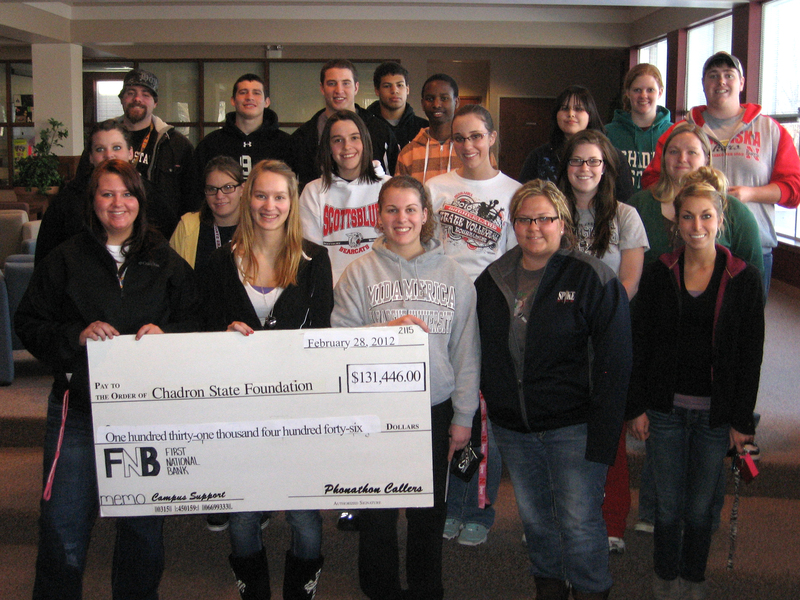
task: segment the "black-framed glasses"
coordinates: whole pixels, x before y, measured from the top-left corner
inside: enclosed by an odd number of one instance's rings
[[[219,187],[208,185],[204,186],[204,194],[207,196],[215,196],[220,190],[223,194],[228,195],[234,192],[234,190],[243,184],[240,183],[236,184],[226,184]]]
[[[574,167],[580,167],[584,164],[586,164],[590,167],[598,167],[602,165],[604,161],[601,159],[593,157],[588,159],[582,159],[574,157],[567,160],[568,165]]]
[[[541,216],[536,218],[524,217],[515,217],[513,221],[515,225],[519,225],[525,227],[529,226],[533,223],[540,227],[543,225],[551,224],[560,218],[557,216]]]
[[[474,133],[469,135],[465,137],[460,135],[453,135],[453,142],[457,144],[464,144],[468,140],[474,144],[484,139],[484,138],[490,134],[487,132],[480,133]]]

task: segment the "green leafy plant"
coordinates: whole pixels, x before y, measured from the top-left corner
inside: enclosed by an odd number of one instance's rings
[[[31,156],[22,157],[15,162],[15,184],[24,188],[29,192],[34,188],[38,188],[40,193],[44,193],[49,187],[61,185],[62,179],[58,171],[59,162],[57,156],[53,151],[53,147],[63,147],[61,141],[68,137],[69,133],[62,123],[52,118],[48,120],[49,127],[40,130],[40,141],[33,146],[34,152]]]

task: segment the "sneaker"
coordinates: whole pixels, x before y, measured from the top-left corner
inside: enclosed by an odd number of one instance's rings
[[[456,538],[459,534],[463,526],[462,522],[454,518],[447,518],[445,522],[443,533],[443,539],[450,540]]]
[[[337,524],[337,528],[342,531],[358,531],[359,528],[358,513],[348,512],[342,512],[339,517]]]
[[[215,532],[221,532],[228,528],[229,524],[229,515],[224,513],[213,513],[206,516],[207,526],[208,530]]]
[[[643,520],[638,520],[634,526],[634,530],[640,532],[653,534],[654,530],[654,524],[650,522]]]
[[[467,523],[461,531],[458,537],[458,543],[461,545],[472,546],[476,546],[486,542],[489,530],[488,528],[480,524],[474,523]]]
[[[608,536],[608,541],[609,553],[621,554],[625,552],[626,546],[624,541],[621,537]]]
[[[708,586],[707,581],[697,582],[693,582],[678,578],[680,591],[684,595],[680,596],[686,600],[705,600],[708,596]]]

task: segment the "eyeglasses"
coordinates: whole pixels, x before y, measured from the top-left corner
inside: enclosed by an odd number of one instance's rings
[[[215,196],[220,190],[224,195],[228,195],[234,192],[234,190],[242,184],[241,183],[237,184],[226,184],[219,187],[208,185],[204,186],[204,194],[207,196]]]
[[[568,165],[572,167],[580,167],[584,164],[586,164],[590,167],[599,167],[604,163],[603,159],[596,158],[582,159],[573,157],[573,158],[568,159]]]
[[[525,227],[529,226],[533,223],[540,227],[544,225],[550,224],[554,222],[560,218],[557,216],[543,216],[534,218],[526,217],[517,217],[513,219],[515,225],[519,225]]]
[[[453,135],[453,142],[457,144],[464,144],[468,140],[474,144],[484,139],[484,138],[490,134],[487,131],[482,133],[473,133],[468,136],[464,137],[460,135]]]

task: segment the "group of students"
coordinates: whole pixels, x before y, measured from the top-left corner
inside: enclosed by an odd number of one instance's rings
[[[39,549],[33,598],[78,598],[91,528],[98,509],[85,341],[183,331],[226,331],[247,336],[260,330],[365,326],[380,323],[417,325],[430,333],[433,507],[407,510],[406,590],[401,589],[396,509],[363,510],[359,526],[359,583],[370,599],[442,599],[442,539],[470,531],[467,514],[476,500],[463,487],[446,499],[448,461],[472,439],[489,436],[509,470],[533,568],[537,599],[600,599],[610,593],[609,550],[619,549],[630,504],[623,423],[637,439],[646,440],[653,487],[655,593],[658,598],[702,598],[716,491],[726,451],[752,441],[764,327],[757,233],[747,210],[726,194],[724,175],[711,168],[708,138],[696,125],[676,126],[664,144],[660,182],[654,189],[635,193],[629,167],[645,163],[670,116],[655,103],[663,88],[657,68],[641,64],[625,80],[626,111],[617,114],[606,135],[590,92],[574,85],[563,93],[554,112],[552,141],[529,157],[519,183],[496,169],[497,133],[488,110],[474,104],[457,108],[450,128],[456,168],[421,182],[407,174],[393,177],[376,173],[369,132],[358,113],[340,109],[327,118],[317,149],[321,175],[299,193],[298,178],[283,161],[265,160],[253,165],[246,180],[238,161],[219,156],[206,164],[202,184],[205,201],[200,212],[184,214],[169,244],[150,227],[148,194],[130,161],[130,143],[123,128],[100,123],[88,140],[92,170],[64,211],[81,230],[41,258],[16,317],[15,328],[29,350],[54,368],[55,379],[49,402]],[[112,597],[154,599],[163,569],[162,517],[117,518]],[[320,512],[288,511],[292,537],[284,568],[283,598],[314,598],[323,565]],[[258,512],[230,515],[231,564],[244,600],[270,598],[269,574]],[[375,305],[369,287],[422,279],[454,290],[449,307],[410,297]],[[486,505],[495,502],[499,472],[487,480]],[[468,504],[451,513],[453,496]]]

